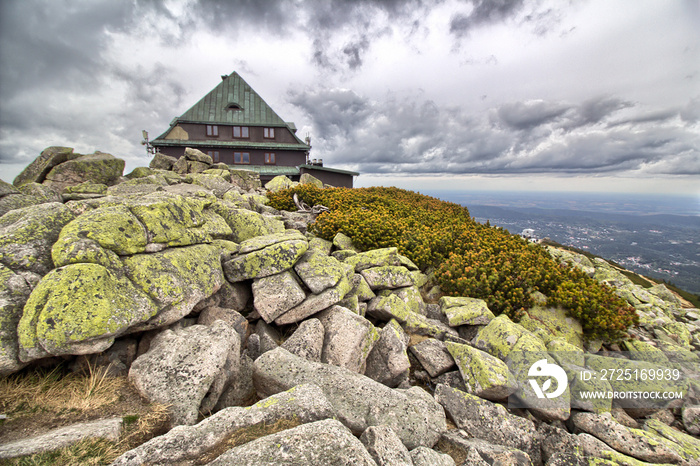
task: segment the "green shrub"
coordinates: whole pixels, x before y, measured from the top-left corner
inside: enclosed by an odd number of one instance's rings
[[[361,250],[394,246],[423,270],[434,268],[436,278],[443,292],[453,296],[469,296],[484,299],[495,314],[504,313],[517,321],[532,304],[531,294],[537,290],[548,296],[548,305],[562,305],[581,322],[587,337],[614,341],[625,337],[627,328],[638,321],[635,311],[607,287],[573,268],[559,265],[544,249],[500,228],[480,224],[472,219],[466,207],[398,188],[340,188],[320,189],[305,184],[288,190],[268,194],[270,205],[278,209],[296,210],[292,199],[293,193],[309,205],[324,205],[332,210],[320,214],[309,230],[321,237],[330,240],[339,232],[346,233]]]

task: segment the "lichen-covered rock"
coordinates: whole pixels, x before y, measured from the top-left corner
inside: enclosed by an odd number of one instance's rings
[[[451,387],[439,384],[435,392],[435,399],[443,406],[457,426],[465,431],[469,436],[496,444],[521,450],[528,454],[534,463],[538,464],[541,456],[540,447],[540,439],[533,422],[509,413],[503,406],[460,391]]]
[[[0,262],[16,272],[27,271],[40,275],[46,275],[54,266],[51,256],[51,248],[58,238],[62,228],[75,218],[75,214],[67,207],[59,203],[48,203],[14,210],[0,217]]]
[[[687,431],[692,434],[696,435],[700,435],[700,406],[697,405],[693,406],[684,406],[682,410],[682,418],[683,424]]]
[[[346,263],[354,267],[356,272],[361,272],[362,270],[374,267],[395,266],[401,265],[401,261],[396,247],[391,247],[387,248],[376,249],[356,254],[345,259]]]
[[[221,176],[213,174],[196,173],[194,174],[190,174],[185,177],[185,182],[200,186],[212,191],[217,198],[222,198],[224,194],[233,188],[232,184]]]
[[[213,205],[212,209],[226,221],[232,231],[230,239],[235,242],[240,243],[255,237],[285,232],[284,222],[275,218],[265,216],[250,210],[237,208],[227,202],[223,201]]]
[[[559,307],[547,307],[536,305],[529,309],[525,318],[521,319],[520,324],[533,333],[540,331],[547,336],[546,342],[551,339],[563,339],[569,343],[580,348],[584,348],[583,330],[580,322],[576,319],[568,315],[567,311]]]
[[[274,275],[258,278],[253,281],[252,288],[255,308],[263,319],[268,323],[272,322],[278,317],[301,302],[306,298],[306,294],[299,284],[293,272],[288,270]]]
[[[386,296],[378,296],[370,301],[368,305],[367,312],[371,316],[380,320],[388,321],[395,318],[404,328],[407,332],[430,336],[440,339],[451,330],[449,327],[437,321],[433,321],[420,314],[410,311],[407,304],[396,295],[390,294]]]
[[[306,184],[312,185],[320,189],[324,188],[323,187],[323,182],[320,180],[314,177],[308,173],[303,173],[300,177],[300,181],[299,183],[303,185]]]
[[[413,286],[390,289],[386,289],[378,291],[377,295],[382,296],[393,294],[397,296],[407,304],[408,310],[417,314],[426,315],[426,305],[417,286]]]
[[[659,378],[642,377],[642,373],[648,374],[662,372],[669,369],[668,365],[661,365],[644,361],[638,361],[619,358],[611,358],[590,354],[586,354],[586,367],[594,371],[610,373],[613,371],[640,375],[636,378],[630,377],[628,381],[625,377],[607,377],[613,391],[618,392],[667,392],[682,393],[684,398],[689,391],[689,383],[687,378],[682,376],[675,380],[672,376]],[[616,401],[619,406],[632,409],[642,409],[651,412],[667,407],[675,399],[654,399],[643,397],[620,397]]]
[[[45,179],[46,175],[50,172],[52,168],[58,165],[78,156],[78,154],[73,154],[73,148],[55,146],[51,146],[42,151],[41,155],[26,167],[15,179],[12,184],[18,187],[30,182],[42,183]]]
[[[308,249],[308,242],[305,240],[292,240],[279,242],[260,249],[247,253],[242,253],[238,256],[224,263],[224,271],[228,280],[232,282],[236,282],[244,280],[264,277],[280,273],[293,267],[300,258]],[[243,251],[243,245],[240,250]]]
[[[656,463],[678,463],[682,459],[678,452],[664,439],[645,431],[626,427],[614,421],[609,413],[600,414],[588,413],[574,413],[571,420],[577,428],[596,437],[612,447],[618,452],[629,455],[644,461]]]
[[[365,375],[381,383],[390,387],[395,387],[408,378],[410,367],[410,363],[407,352],[407,346],[409,341],[409,337],[403,330],[398,322],[392,319],[382,330],[378,341],[367,358],[366,364]]]
[[[504,362],[489,354],[467,345],[450,342],[445,342],[447,349],[456,362],[468,392],[479,397],[492,400],[500,400],[506,398],[517,390],[518,386],[515,379]]]
[[[309,249],[300,259],[295,265],[294,268],[298,275],[311,292],[317,294],[336,285],[347,273],[343,264],[336,259],[316,249]]]
[[[385,266],[383,267],[374,267],[365,269],[360,272],[367,282],[372,290],[383,289],[390,289],[413,286],[413,280],[409,270],[402,266]]]
[[[150,254],[137,254],[123,259],[125,273],[134,284],[158,304],[159,310],[158,314],[138,329],[146,329],[168,325],[180,319],[189,313],[197,303],[218,291],[224,281],[218,249],[209,245],[202,244],[187,247],[167,249],[161,252]]]
[[[488,308],[485,301],[481,299],[465,297],[442,297],[439,302],[441,311],[447,318],[450,325],[454,327],[465,325],[486,325],[495,318],[494,314]]]
[[[83,155],[54,166],[46,176],[44,183],[53,188],[61,191],[66,186],[79,184],[85,181],[90,181],[105,184],[109,186],[115,184],[122,175],[126,162],[122,159],[116,158],[110,154],[99,152],[93,154]]]
[[[231,449],[210,463],[211,466],[220,466],[234,464],[244,466],[273,466],[281,464],[316,465],[332,465],[339,464],[372,466],[376,464],[361,442],[353,435],[349,429],[335,419],[328,419],[305,424],[273,434],[265,436]]]
[[[275,323],[279,325],[285,325],[298,322],[338,303],[350,292],[352,285],[350,281],[347,277],[343,277],[335,286],[327,289],[318,294],[309,294],[303,302],[283,314],[276,319]]]
[[[344,251],[357,252],[359,251],[355,246],[352,241],[353,240],[342,232],[338,232],[334,237],[332,242],[335,247],[339,250]]]
[[[96,263],[108,267],[120,264],[117,255],[130,255],[144,252],[147,244],[147,231],[137,218],[123,205],[100,207],[82,214],[63,228],[57,241],[52,248],[52,256],[55,266],[59,267],[72,263]],[[109,255],[110,250],[113,254]]]
[[[417,386],[406,390],[391,389],[365,376],[337,366],[312,362],[294,355],[280,347],[261,356],[254,363],[254,382],[259,394],[265,396],[280,392],[302,383],[313,383],[319,386],[334,408],[337,418],[359,436],[370,425],[386,425],[393,429],[407,448],[412,449],[421,446],[432,447],[447,428],[444,411],[427,392]]]
[[[312,318],[303,321],[290,337],[281,345],[281,347],[296,355],[311,361],[320,362],[323,348],[325,331],[323,324],[317,318]]]
[[[211,157],[198,149],[187,147],[184,152],[185,158],[188,160],[195,161],[203,163],[207,165],[212,165],[213,161]]]
[[[261,187],[260,177],[258,173],[250,170],[236,169],[238,170],[230,170],[232,178],[232,183],[245,191],[249,191],[254,190]]]
[[[72,264],[54,270],[45,276],[32,292],[25,306],[18,328],[20,351],[20,359],[25,362],[50,355],[85,354],[103,351],[113,343],[114,337],[124,333],[128,328],[152,317],[158,309],[153,301],[142,291],[138,289],[127,279],[97,264]]]
[[[166,330],[159,334],[151,343],[149,351],[134,361],[129,372],[129,380],[140,393],[150,401],[170,405],[171,419],[171,426],[182,425],[191,425],[196,422],[200,405],[219,372],[223,369],[229,355],[238,338],[236,332],[222,321],[216,321],[212,326],[195,325],[174,331]]]
[[[669,426],[656,419],[649,419],[644,423],[643,430],[655,435],[657,439],[667,440],[666,444],[671,449],[677,452],[684,460],[690,464],[700,463],[700,439]]]
[[[366,360],[372,349],[380,338],[380,333],[368,320],[340,306],[333,306],[318,314],[317,317],[325,329],[321,362],[343,367],[355,372],[364,373]]]
[[[409,347],[411,352],[418,360],[431,377],[437,377],[446,372],[455,366],[455,359],[450,355],[444,342],[433,338],[429,338]]]
[[[0,263],[0,376],[7,375],[21,369],[25,364],[19,361],[17,327],[21,317],[24,305],[31,292],[30,286],[22,276],[16,274]]]
[[[203,213],[204,208],[211,204],[211,200],[204,198],[193,198],[162,192],[157,192],[135,199],[129,199],[126,205],[132,213],[148,230],[148,243],[162,243],[171,246],[183,246],[201,243],[208,243],[212,241],[212,237],[206,217]],[[221,235],[226,235],[229,231],[220,231]]]
[[[529,336],[533,340],[540,341],[523,327],[514,323],[505,315],[502,314],[490,321],[488,325],[480,330],[474,340],[474,346],[479,349],[499,358],[503,361],[515,347],[519,340],[523,337]],[[521,351],[527,350],[547,352],[544,344],[540,343],[539,347],[529,348],[521,348]]]
[[[232,407],[224,409],[192,426],[179,426],[125,453],[114,461],[113,465],[153,464],[164,465],[198,459],[215,448],[230,435],[248,428],[266,424],[270,425],[280,420],[293,421],[299,423],[307,423],[330,418],[334,416],[333,408],[319,387],[312,384],[304,384],[266,398],[249,407]]]
[[[361,435],[360,440],[372,457],[378,466],[413,466],[413,462],[408,450],[391,428],[384,426],[370,426]]]
[[[149,164],[149,168],[154,169],[171,170],[178,159],[174,157],[170,156],[157,152]]]
[[[280,175],[275,177],[271,180],[265,184],[265,189],[271,192],[275,192],[290,188],[296,184],[288,177],[283,175]]]

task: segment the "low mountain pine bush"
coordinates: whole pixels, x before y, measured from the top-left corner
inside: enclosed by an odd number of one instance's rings
[[[580,321],[588,338],[615,341],[626,337],[626,329],[638,320],[633,308],[606,286],[590,278],[578,270],[558,263],[542,248],[500,228],[480,224],[472,219],[466,207],[398,188],[337,188],[321,189],[308,185],[300,185],[290,189],[268,194],[271,206],[283,210],[296,210],[291,196],[295,193],[309,205],[324,205],[331,210],[318,216],[310,231],[329,241],[339,232],[349,236],[358,248],[365,250],[394,246],[423,270],[434,268],[437,282],[444,293],[454,296],[468,296],[484,299],[495,314],[504,313],[516,322],[532,304],[531,293],[537,290],[548,296],[548,305],[561,305]]]

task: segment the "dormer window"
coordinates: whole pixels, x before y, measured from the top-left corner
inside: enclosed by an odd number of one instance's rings
[[[218,129],[218,125],[206,125],[206,135],[209,137],[217,137],[219,136]]]
[[[275,137],[275,129],[273,128],[264,128],[264,138],[270,139],[274,139]]]
[[[226,108],[228,110],[239,111],[244,109],[238,104],[233,102],[231,103],[229,103]]]

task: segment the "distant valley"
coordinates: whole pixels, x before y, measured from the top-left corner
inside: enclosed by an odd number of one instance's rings
[[[629,269],[652,278],[667,280],[683,289],[700,295],[700,215],[691,215],[695,209],[694,200],[689,198],[670,199],[665,197],[659,199],[617,195],[586,195],[567,193],[493,193],[443,192],[428,194],[452,202],[456,202],[467,206],[471,214],[477,221],[502,227],[512,233],[519,234],[524,230],[531,230],[536,238],[547,237],[559,243],[572,246],[592,253],[613,261]],[[681,212],[687,215],[680,215],[674,212]]]

